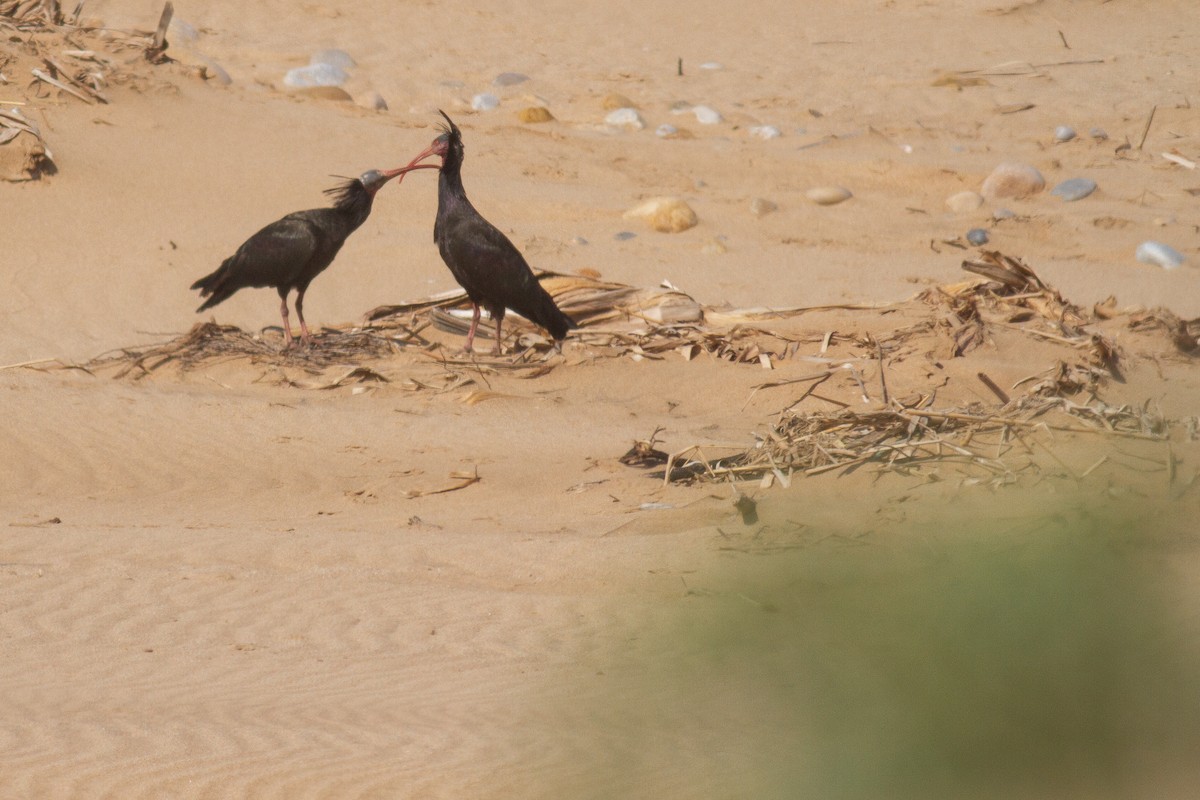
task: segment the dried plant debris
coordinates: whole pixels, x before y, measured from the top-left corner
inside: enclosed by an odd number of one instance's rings
[[[938,387],[916,383],[910,361],[960,363],[985,344],[994,353],[999,343],[1014,336],[1031,336],[1047,359],[1043,369],[1006,387],[976,368],[967,373],[989,397],[1002,402],[1025,395],[1049,398],[1094,393],[1107,381],[1123,381],[1122,353],[1108,333],[1123,327],[1150,334],[1160,331],[1174,344],[1172,352],[1195,354],[1200,321],[1183,322],[1166,310],[1123,312],[1111,301],[1086,310],[1068,302],[1020,260],[987,250],[978,259],[964,262],[964,268],[987,277],[929,289],[907,301],[885,305],[794,307],[768,312],[762,309],[711,309],[669,284],[645,290],[588,277],[545,272],[538,276],[559,305],[581,324],[568,340],[565,359],[539,328],[513,314],[502,357],[459,352],[470,319],[469,302],[461,289],[370,311],[361,324],[323,328],[311,348],[284,351],[277,328],[254,334],[210,321],[169,342],[119,349],[82,366],[137,379],[169,364],[182,371],[232,358],[317,371],[408,355],[457,375],[467,374],[484,382],[491,373],[537,379],[581,356],[589,361],[600,359],[715,361],[772,369],[787,361],[802,361],[815,367],[804,376],[759,384],[754,391],[804,383],[792,405],[814,400],[837,409],[881,401],[887,406],[930,406]],[[856,330],[806,329],[796,321],[803,315],[833,310],[850,311]],[[836,323],[850,329],[843,312]],[[491,332],[492,325],[480,325],[480,335]]]
[[[93,28],[80,23],[79,16],[83,2],[65,7],[57,0],[0,0],[0,33],[6,40],[6,50],[0,53],[0,84],[5,90],[0,96],[0,181],[30,181],[55,172],[54,158],[40,127],[32,119],[34,111],[54,102],[81,102],[89,105],[109,103],[108,86],[127,84],[137,86],[145,80],[145,69],[140,70],[120,54],[130,50],[142,52],[152,64],[167,61],[161,52],[166,49],[165,28],[158,33]],[[169,22],[169,2],[162,18]]]
[[[706,458],[702,447],[688,448],[670,457],[661,476],[665,482],[697,480],[761,479],[765,487],[776,481],[786,486],[796,474],[809,476],[834,471],[847,472],[870,465],[882,471],[908,473],[927,465],[954,463],[977,481],[999,485],[1014,482],[1019,471],[1034,468],[1024,434],[1045,430],[1166,441],[1168,423],[1150,408],[1114,407],[1095,399],[1091,404],[1078,404],[1062,398],[1042,398],[1030,396],[993,410],[977,407],[951,411],[903,408],[863,411],[848,409],[827,413],[786,411],[745,451],[717,458]]]
[[[375,331],[358,329],[342,330],[325,328],[315,334],[313,348],[282,350],[275,340],[251,334],[236,327],[206,322],[196,324],[188,333],[168,342],[137,348],[125,348],[98,356],[85,365],[90,372],[99,373],[112,369],[116,378],[131,377],[137,380],[170,363],[186,371],[200,365],[235,359],[247,359],[253,363],[267,363],[285,366],[298,366],[317,373],[326,367],[382,358],[408,346],[429,344],[413,331],[407,331],[408,335],[385,334]]]

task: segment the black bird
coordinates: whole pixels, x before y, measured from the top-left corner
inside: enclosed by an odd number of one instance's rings
[[[313,279],[330,265],[345,241],[369,216],[375,194],[392,178],[416,168],[437,168],[432,165],[411,166],[389,171],[370,170],[359,177],[325,191],[333,200],[333,207],[294,212],[268,225],[252,236],[214,272],[196,281],[191,287],[207,299],[196,311],[202,312],[221,303],[243,287],[275,287],[280,297],[286,349],[293,344],[287,299],[289,292],[296,288],[295,309],[300,322],[302,344],[308,346],[311,340],[303,315],[303,301],[306,290]]]
[[[436,155],[443,159],[439,179],[438,207],[433,237],[444,261],[472,302],[473,316],[464,351],[470,353],[480,318],[480,307],[486,308],[496,321],[496,342],[492,352],[500,353],[501,328],[506,309],[512,310],[547,330],[556,341],[562,340],[569,329],[576,328],[577,324],[561,311],[536,278],[524,258],[507,237],[478,213],[466,196],[461,175],[464,150],[460,130],[444,112],[439,111],[448,124],[428,148],[403,169],[415,168],[425,158]]]

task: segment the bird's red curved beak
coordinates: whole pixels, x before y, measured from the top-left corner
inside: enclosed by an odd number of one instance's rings
[[[438,169],[438,165],[428,164],[419,164],[415,160],[408,165],[395,169],[382,172],[384,177],[387,181],[400,175],[402,182],[402,176],[411,171],[418,169]]]

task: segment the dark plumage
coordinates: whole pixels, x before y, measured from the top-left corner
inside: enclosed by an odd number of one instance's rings
[[[459,284],[465,289],[473,307],[473,319],[464,350],[471,351],[480,316],[480,307],[486,308],[496,321],[496,341],[494,352],[500,352],[501,328],[506,309],[510,309],[547,330],[555,340],[562,340],[569,330],[577,327],[574,321],[562,312],[538,281],[522,255],[505,235],[480,215],[467,198],[460,175],[464,152],[460,130],[444,112],[440,112],[450,126],[405,168],[413,168],[423,159],[437,154],[442,160],[439,182],[438,207],[434,231],[434,240],[444,261]]]
[[[311,340],[303,315],[303,299],[310,282],[330,265],[346,240],[369,217],[374,196],[390,179],[410,170],[406,167],[386,172],[371,170],[357,178],[325,191],[333,200],[333,207],[294,212],[266,226],[252,236],[214,272],[196,281],[191,287],[207,299],[196,311],[202,312],[221,303],[243,287],[275,287],[280,297],[286,348],[292,346],[287,297],[292,288],[298,291],[294,305],[300,322],[302,343],[307,346]]]

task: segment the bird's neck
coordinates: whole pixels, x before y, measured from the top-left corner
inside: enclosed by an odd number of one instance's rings
[[[342,215],[351,231],[356,229],[363,224],[371,213],[373,201],[373,194],[366,190],[361,188],[357,191],[351,192],[337,203],[335,207]]]
[[[439,205],[444,207],[461,202],[468,202],[466,196],[461,177],[461,160],[453,159],[446,159],[440,171],[439,180]]]

